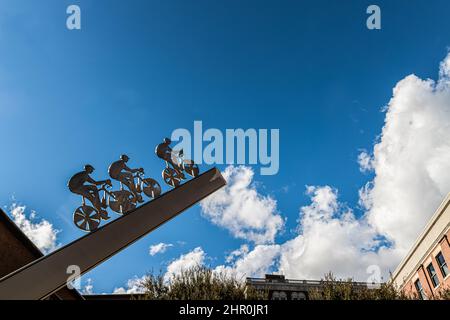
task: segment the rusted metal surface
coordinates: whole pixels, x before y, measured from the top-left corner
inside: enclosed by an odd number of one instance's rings
[[[84,274],[144,236],[222,187],[227,184],[218,169],[214,168],[149,202],[112,222],[54,252],[31,263],[0,279],[0,299],[15,300],[25,299],[30,300],[44,299],[66,285],[68,276],[66,272],[69,265],[76,265],[80,268],[81,274]]]

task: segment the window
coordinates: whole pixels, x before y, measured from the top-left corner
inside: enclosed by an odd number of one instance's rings
[[[445,277],[449,274],[449,270],[446,262],[443,255],[442,256],[442,252],[439,252],[436,257],[436,260],[438,264],[440,269],[443,276],[444,277]]]
[[[437,274],[431,262],[427,267],[427,270],[432,282],[434,287],[437,287],[439,284],[439,282]]]
[[[287,300],[287,296],[285,292],[281,291],[274,291],[272,294],[272,300]]]
[[[297,292],[296,294],[296,298],[295,300],[306,300],[306,296],[304,292]],[[293,300],[295,299],[291,299]]]
[[[419,280],[416,280],[415,283],[414,283],[420,299],[424,300],[428,299],[427,298],[425,294],[422,286]]]
[[[287,300],[287,296],[286,292],[282,291],[280,293],[280,300]]]
[[[291,295],[291,300],[306,300],[306,296],[304,292],[292,292]]]

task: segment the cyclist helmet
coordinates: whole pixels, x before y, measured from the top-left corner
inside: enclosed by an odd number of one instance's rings
[[[87,164],[84,166],[84,170],[88,172],[93,172],[95,170],[93,166],[89,164]]]
[[[166,144],[171,144],[171,139],[167,138],[164,138],[163,142]]]
[[[126,162],[130,159],[129,158],[127,155],[123,154],[122,154],[120,158],[122,160]]]

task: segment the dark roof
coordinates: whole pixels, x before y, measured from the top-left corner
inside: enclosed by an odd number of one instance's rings
[[[0,279],[5,276],[14,271],[43,256],[43,254],[36,246],[20,229],[8,216],[4,211],[0,209]],[[51,299],[66,300],[84,300],[77,290],[64,287],[50,297]]]

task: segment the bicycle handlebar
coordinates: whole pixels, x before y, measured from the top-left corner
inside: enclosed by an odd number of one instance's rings
[[[136,176],[140,176],[144,175],[144,169],[142,168],[138,168],[140,169],[133,174]]]
[[[112,184],[110,180],[107,181],[102,183],[100,189],[105,188],[111,188],[112,186]]]

